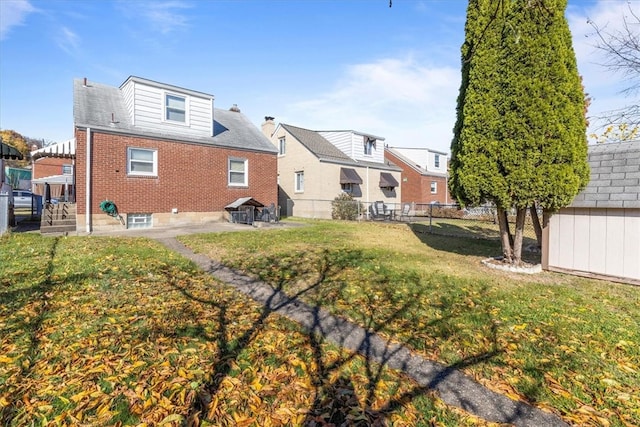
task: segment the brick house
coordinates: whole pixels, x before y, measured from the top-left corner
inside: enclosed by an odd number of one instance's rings
[[[54,144],[35,150],[31,152],[32,166],[32,177],[31,184],[33,193],[44,196],[45,192],[44,188],[45,184],[49,184],[51,197],[57,199],[73,202],[75,201],[74,173],[75,167],[75,140],[71,139],[66,141]]]
[[[402,195],[402,203],[410,203],[414,205],[422,205],[434,203],[447,204],[453,203],[448,191],[448,159],[446,153],[420,148],[403,148],[385,147],[384,155],[386,160],[395,164],[402,169],[401,179]]]
[[[214,108],[214,96],[205,93],[131,76],[119,88],[78,79],[74,81],[74,133],[76,144],[75,180],[77,191],[77,229],[90,232],[94,229],[152,227],[170,224],[200,223],[228,219],[225,206],[240,198],[250,197],[265,205],[277,202],[277,151],[270,142],[235,106],[228,110]],[[103,201],[113,202],[122,218],[107,215],[100,209]]]

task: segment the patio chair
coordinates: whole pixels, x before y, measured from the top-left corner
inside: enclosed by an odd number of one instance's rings
[[[409,203],[404,203],[400,215],[400,221],[403,221],[404,218],[410,219],[410,215],[409,215],[411,208],[411,204]]]
[[[392,211],[388,210],[383,201],[377,201],[370,206],[370,212],[373,220],[381,219],[384,220],[391,219]]]

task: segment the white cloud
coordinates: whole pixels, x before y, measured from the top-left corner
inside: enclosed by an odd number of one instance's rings
[[[166,1],[138,1],[134,2],[126,1],[122,1],[118,3],[118,7],[127,18],[146,21],[150,25],[154,31],[165,35],[188,27],[188,17],[179,12],[193,7],[190,3],[179,0],[170,0]]]
[[[627,97],[621,93],[626,86],[625,77],[608,69],[601,64],[606,63],[606,58],[601,50],[596,48],[598,37],[593,26],[588,22],[591,21],[601,29],[606,27],[607,32],[615,32],[623,29],[623,16],[629,16],[629,7],[636,13],[640,13],[640,2],[634,2],[622,0],[601,0],[589,8],[578,10],[574,8],[569,10],[568,19],[572,33],[579,71],[583,78],[585,90],[592,99],[588,114],[593,117],[608,111],[618,109],[631,104],[638,104],[638,99]],[[591,126],[590,133],[595,132],[600,124],[591,119]],[[630,29],[640,30],[632,25]]]
[[[75,55],[79,49],[80,40],[77,34],[68,28],[63,25],[59,30],[56,40],[58,46],[67,53],[71,55]]]
[[[28,0],[2,0],[0,3],[0,40],[4,40],[11,29],[16,26],[22,25],[29,14],[37,10],[30,4]]]
[[[382,59],[375,62],[350,66],[333,90],[320,97],[291,105],[284,121],[291,119],[290,124],[319,130],[350,129],[374,134],[386,138],[385,143],[394,146],[426,147],[448,152],[452,134],[452,129],[455,118],[455,102],[459,88],[460,72],[457,68],[441,67],[430,67],[417,61],[411,57]]]

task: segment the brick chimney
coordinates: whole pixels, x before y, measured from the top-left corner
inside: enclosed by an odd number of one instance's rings
[[[265,120],[262,124],[261,126],[263,134],[270,140],[275,130],[275,124],[274,117],[266,116],[265,115]]]

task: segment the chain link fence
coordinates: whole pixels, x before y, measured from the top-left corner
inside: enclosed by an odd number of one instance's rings
[[[490,205],[470,208],[461,209],[459,205],[453,204],[438,204],[367,202],[352,200],[315,200],[296,200],[291,213],[295,216],[322,219],[334,219],[358,221],[379,221],[400,222],[419,225],[422,231],[435,234],[496,240],[500,238],[496,207]],[[535,230],[530,212],[527,211],[524,230],[524,246],[537,246]],[[511,232],[515,233],[515,209],[507,214]]]

